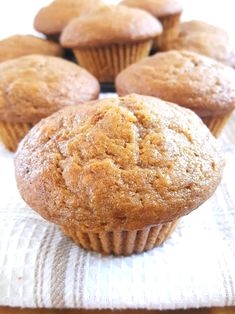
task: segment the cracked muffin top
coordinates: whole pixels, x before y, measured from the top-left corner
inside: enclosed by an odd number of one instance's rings
[[[98,0],[56,0],[47,6],[42,8],[37,14],[34,21],[34,26],[36,30],[43,33],[47,35],[56,35],[60,34],[69,21],[76,17],[80,16],[89,12],[93,9],[102,4],[102,1]]]
[[[43,118],[46,117],[65,106],[72,105],[76,105],[85,101],[96,99],[99,94],[99,83],[93,76],[84,69],[71,62],[56,57],[36,55],[31,55],[0,63],[0,121],[27,123],[36,123]]]
[[[19,190],[26,203],[48,220],[58,224],[74,227],[81,231],[95,232],[121,230],[135,230],[170,221],[187,214],[195,209],[212,195],[220,181],[224,164],[216,146],[216,141],[202,122],[192,111],[153,97],[141,96],[133,94],[122,98],[105,99],[75,107],[68,107],[43,120],[33,128],[21,143],[15,159],[16,179]]]
[[[201,21],[189,21],[181,24],[181,30],[178,38],[174,40],[167,43],[166,50],[170,50],[174,49],[179,50],[188,50],[196,52],[212,58],[223,63],[233,67],[235,66],[235,57],[234,46],[229,36],[225,31],[221,29]]]
[[[10,37],[9,37],[0,41],[0,62],[16,58],[27,55],[34,54],[38,54],[56,56],[63,56],[63,51],[62,47],[58,44],[54,42],[40,38],[30,35],[15,35]]]
[[[119,95],[122,96],[131,93],[136,93],[144,95],[154,96],[177,104],[191,109],[201,117],[214,116],[219,116],[231,112],[235,107],[235,71],[231,68],[205,56],[189,51],[179,51],[173,50],[166,52],[158,53],[154,56],[143,59],[137,63],[128,67],[119,74],[116,79],[116,88]]]
[[[175,0],[125,0],[120,3],[123,5],[125,5],[129,7],[134,7],[142,9],[149,12],[150,13],[156,17],[160,18],[181,13],[183,9],[181,4],[179,1]]]
[[[121,43],[129,43],[153,39],[162,32],[162,27],[159,21],[150,14],[142,10],[120,6],[109,5],[105,6],[102,6],[89,14],[73,20],[66,26],[61,36],[61,45],[68,48],[90,46],[100,46],[108,44]]]

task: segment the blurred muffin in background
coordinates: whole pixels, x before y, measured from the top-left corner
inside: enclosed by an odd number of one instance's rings
[[[186,35],[192,33],[199,32],[203,32],[212,34],[216,34],[219,36],[227,36],[227,33],[223,30],[213,25],[207,23],[203,21],[196,20],[192,20],[190,21],[182,22],[180,25],[180,34],[182,35]]]
[[[23,56],[33,54],[37,54],[55,56],[63,56],[63,48],[58,44],[54,42],[43,39],[30,35],[15,35],[4,39],[0,41],[0,62],[5,61],[10,59],[14,59]]]
[[[80,106],[66,108],[43,120],[30,131],[20,145],[15,160],[17,186],[22,197],[29,206],[50,222],[58,224],[64,233],[85,249],[99,252],[103,254],[128,255],[149,250],[162,244],[171,234],[175,228],[178,219],[196,209],[214,193],[221,179],[224,162],[218,150],[216,141],[203,123],[192,111],[153,97],[129,95],[122,98],[113,98],[100,100]]]
[[[188,50],[200,53],[230,66],[235,67],[235,52],[234,47],[228,34],[224,30],[200,21],[190,21],[181,24],[181,28],[179,36],[177,39],[168,42],[164,50]]]
[[[158,97],[167,101],[173,102],[181,106],[189,108],[198,114],[216,137],[218,137],[231,115],[235,107],[235,72],[232,68],[205,56],[189,51],[179,51],[173,50],[171,51],[158,53],[151,57],[146,58],[135,64],[128,67],[117,76],[116,81],[116,88],[119,95],[121,96],[133,93]]]
[[[72,49],[80,65],[87,69],[93,74],[102,82],[112,82],[120,71],[129,65],[147,56],[150,50],[152,43],[152,39],[161,34],[162,30],[161,24],[151,15],[145,11],[138,9],[134,9],[123,6],[103,6],[98,9],[85,16],[75,19],[66,26],[61,36],[61,43],[63,47]]]
[[[96,9],[100,5],[102,5],[102,1],[98,0],[56,0],[47,6],[42,8],[37,14],[34,21],[34,26],[37,31],[42,33],[46,35],[51,39],[58,41],[60,34],[69,21],[76,17],[80,16],[87,13],[91,10]]]
[[[67,61],[60,58],[40,55],[31,55],[0,63],[0,139],[9,150],[15,151],[20,141],[34,124],[62,108],[66,106],[76,105],[88,100],[96,99],[99,94],[99,83],[94,77],[85,70],[73,63]]]
[[[176,0],[124,0],[119,4],[124,5],[129,7],[133,7],[142,9],[147,11],[161,21],[163,28],[163,32],[161,36],[157,37],[154,43],[154,49],[158,50],[162,50],[168,42],[173,40],[178,37],[179,31],[180,19],[183,9],[180,1]]]

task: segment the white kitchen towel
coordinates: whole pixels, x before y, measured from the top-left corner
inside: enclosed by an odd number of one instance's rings
[[[44,220],[30,209],[21,199],[17,191],[14,178],[13,155],[0,147],[0,277],[0,305],[28,307],[86,308],[115,308],[119,309],[130,308],[163,309],[190,308],[235,305],[235,187],[234,183],[235,175],[235,134],[234,129],[235,119],[232,119],[221,140],[227,161],[224,178],[215,195],[196,211],[183,218],[170,239],[161,247],[145,253],[128,257],[103,257],[98,254],[85,251],[74,244],[60,232],[58,227]]]

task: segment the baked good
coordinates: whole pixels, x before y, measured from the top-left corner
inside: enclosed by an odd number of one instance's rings
[[[65,28],[61,37],[61,43],[63,47],[72,49],[80,65],[86,68],[98,78],[102,82],[106,81],[113,82],[115,77],[122,69],[148,55],[152,43],[152,39],[161,33],[162,28],[159,22],[147,12],[137,9],[131,9],[124,6],[103,6],[98,9],[85,16],[72,20]]]
[[[63,49],[59,44],[40,38],[30,35],[15,35],[4,39],[0,41],[0,62],[2,62],[11,59],[17,58],[23,56],[32,54],[36,54],[56,56],[63,56]]]
[[[164,50],[187,50],[194,51],[212,58],[225,64],[235,67],[235,54],[233,45],[229,36],[226,32],[221,29],[203,22],[199,21],[189,21],[181,24],[181,31],[178,38],[172,41],[169,41]]]
[[[65,234],[71,237],[76,243],[89,250],[93,250],[105,254],[126,255],[143,252],[161,244],[170,234],[174,228],[178,219],[194,210],[212,195],[220,181],[224,163],[216,147],[216,141],[203,123],[192,111],[153,97],[129,95],[122,98],[105,99],[75,107],[66,108],[43,120],[32,129],[20,145],[15,160],[16,179],[19,191],[27,204],[46,219],[59,225]]]
[[[70,20],[83,14],[87,14],[91,10],[102,4],[102,1],[98,0],[55,0],[50,4],[42,8],[37,14],[34,21],[34,26],[36,30],[55,39],[55,40],[59,40],[59,35]]]
[[[19,142],[34,124],[65,106],[76,105],[88,100],[96,99],[99,94],[99,85],[97,80],[85,70],[73,63],[56,57],[36,55],[31,55],[15,59],[0,63],[0,138],[5,145],[10,150],[15,151]]]
[[[229,118],[235,106],[235,73],[233,69],[205,56],[189,51],[173,51],[158,53],[151,57],[145,59],[129,67],[120,73],[116,80],[116,86],[118,94],[122,96],[131,93],[136,93],[158,97],[165,100],[170,101],[191,109],[197,113],[207,125],[214,135],[218,137]]]
[[[191,21],[182,22],[180,25],[180,34],[185,35],[192,33],[200,32],[200,33],[204,32],[208,34],[208,33],[213,34],[217,34],[217,35],[222,37],[224,36],[228,36],[228,34],[223,30],[222,29],[215,26],[207,23],[203,21],[197,20],[189,20]]]
[[[133,7],[142,9],[150,13],[158,19],[159,19],[162,24],[163,28],[163,32],[160,37],[159,35],[154,42],[154,49],[159,50],[163,50],[169,41],[171,41],[178,37],[179,31],[180,19],[183,9],[180,1],[176,0],[125,0],[121,2],[121,5],[125,5],[129,7]]]

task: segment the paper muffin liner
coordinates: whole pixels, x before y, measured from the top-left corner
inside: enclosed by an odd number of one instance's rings
[[[174,230],[178,221],[179,220],[174,221],[156,226],[149,227],[141,230],[132,231],[128,231],[102,232],[98,233],[86,232],[82,232],[78,230],[72,230],[65,226],[61,227],[64,234],[70,237],[73,241],[84,249],[93,251],[98,252],[104,255],[127,256],[133,254],[137,254],[153,249],[153,248],[161,245],[171,234]]]
[[[202,118],[202,120],[207,126],[210,130],[213,135],[217,138],[219,137],[223,129],[227,123],[230,118],[232,114],[232,112],[229,113],[223,116],[215,117],[206,117]]]
[[[167,47],[168,43],[177,38],[178,38],[180,26],[180,18],[181,14],[176,14],[178,15],[166,16],[168,17],[159,18],[159,19],[162,24],[163,28],[163,32],[160,36],[156,37],[153,43],[153,49],[156,50],[163,50]]]
[[[16,151],[19,143],[24,137],[32,127],[34,125],[27,123],[17,123],[1,122],[0,120],[0,139],[6,148],[11,151],[14,152]]]
[[[81,48],[73,50],[75,56],[79,64],[90,72],[101,82],[113,82],[118,73],[131,64],[136,62],[148,55],[151,48],[152,42],[153,41],[149,40],[144,42],[121,44],[113,44],[108,46],[96,47]]]

